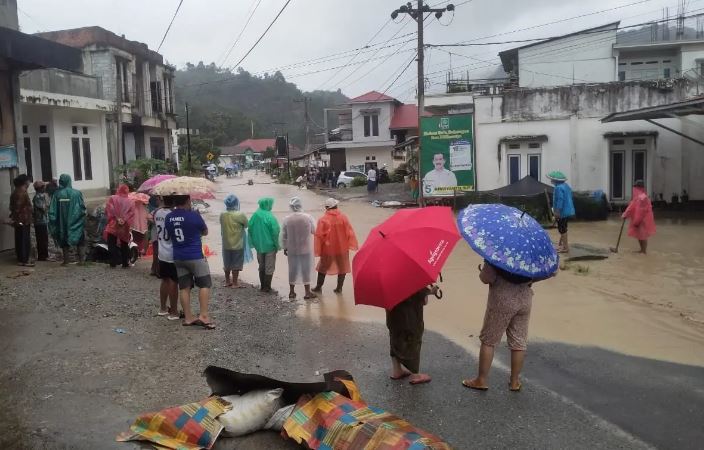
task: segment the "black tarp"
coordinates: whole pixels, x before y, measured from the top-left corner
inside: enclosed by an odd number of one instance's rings
[[[548,196],[552,196],[554,190],[553,186],[539,182],[529,175],[520,180],[504,187],[489,191],[484,192],[489,193],[502,197],[536,196],[537,195],[544,194],[547,189]]]

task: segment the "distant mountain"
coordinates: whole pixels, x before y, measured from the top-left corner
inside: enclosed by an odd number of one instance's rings
[[[323,109],[341,104],[349,99],[339,91],[325,91],[303,92],[293,83],[287,82],[280,72],[257,77],[242,69],[235,73],[216,67],[214,63],[207,65],[201,62],[196,65],[188,63],[185,68],[176,72],[175,83],[175,94],[180,127],[185,127],[185,102],[189,104],[190,128],[198,128],[208,137],[214,139],[215,145],[231,145],[251,137],[251,124],[254,123],[254,136],[258,138],[273,137],[276,130],[288,132],[292,143],[302,148],[305,143],[305,131],[304,104],[295,100],[302,100],[306,96],[310,98],[309,111],[312,121],[323,126]],[[311,135],[322,132],[317,126],[311,124]]]

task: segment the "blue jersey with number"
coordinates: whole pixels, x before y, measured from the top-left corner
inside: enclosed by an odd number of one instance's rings
[[[168,234],[171,239],[173,247],[173,257],[175,261],[180,261],[200,259],[204,258],[202,247],[201,236],[208,229],[201,215],[194,211],[181,209],[175,209],[166,216],[166,229]]]

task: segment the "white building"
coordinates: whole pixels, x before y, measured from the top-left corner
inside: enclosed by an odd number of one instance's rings
[[[55,69],[46,69],[26,72],[20,76],[20,94],[22,118],[22,139],[26,172],[36,180],[50,181],[65,173],[72,176],[74,187],[82,191],[86,198],[100,198],[109,193],[111,176],[108,155],[106,124],[105,116],[113,111],[115,103],[102,99],[97,78]]]
[[[385,164],[390,168],[394,167],[393,149],[395,145],[406,140],[407,133],[417,135],[417,110],[415,105],[405,105],[393,98],[374,91],[352,99],[341,108],[325,109],[325,121],[326,137],[325,150],[330,156],[330,166],[333,171],[355,170],[366,172],[371,168],[379,168]],[[334,114],[333,120],[330,120],[330,112]]]
[[[704,39],[680,35],[680,39],[664,39],[650,28],[626,33],[617,31],[618,22],[502,52],[500,56],[510,81],[499,80],[493,93],[473,91],[433,96],[426,98],[427,109],[435,114],[474,113],[477,178],[477,190],[489,190],[504,186],[527,175],[548,183],[546,174],[553,170],[565,172],[574,190],[603,190],[611,202],[624,203],[630,199],[632,182],[643,179],[654,199],[668,199],[687,191],[691,200],[704,200],[704,149],[699,142],[704,141],[703,101],[704,85],[701,75],[704,61]]]
[[[162,55],[148,48],[146,44],[126,39],[100,27],[96,26],[40,33],[43,38],[81,49],[83,53],[83,73],[100,79],[100,87],[102,98],[115,104],[114,111],[106,116],[107,140],[111,177],[115,167],[137,159],[148,158],[170,160],[173,154],[171,130],[176,128],[174,105],[174,67],[165,64]]]

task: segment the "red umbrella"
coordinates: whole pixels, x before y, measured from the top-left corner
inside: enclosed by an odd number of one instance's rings
[[[452,249],[460,238],[451,208],[445,207],[429,207],[420,209],[410,209],[400,210],[385,222],[372,229],[364,244],[354,257],[353,264],[353,272],[355,303],[391,309],[399,303],[427,285],[435,282]]]

